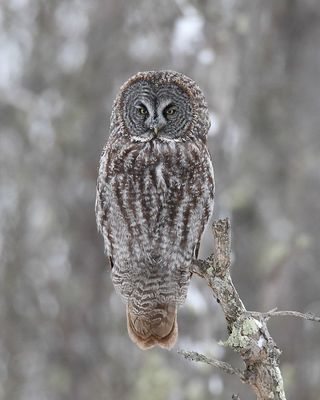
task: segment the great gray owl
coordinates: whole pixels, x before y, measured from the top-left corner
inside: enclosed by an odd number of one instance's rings
[[[98,229],[103,235],[106,252],[110,258],[113,284],[127,306],[127,327],[130,338],[143,350],[157,345],[169,349],[175,344],[178,332],[177,321],[177,306],[185,302],[190,276],[190,265],[193,257],[197,257],[202,233],[213,209],[214,181],[212,164],[206,145],[207,133],[210,125],[207,106],[202,92],[194,81],[180,73],[169,71],[151,71],[137,73],[122,86],[113,106],[111,121],[110,135],[101,155],[96,198],[96,214]]]

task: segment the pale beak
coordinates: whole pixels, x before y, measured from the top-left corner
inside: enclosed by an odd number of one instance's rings
[[[154,128],[153,128],[156,135],[158,135],[159,129],[156,125]]]

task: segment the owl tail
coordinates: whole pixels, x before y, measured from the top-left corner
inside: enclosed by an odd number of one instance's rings
[[[131,340],[144,350],[151,348],[155,346],[159,346],[163,348],[170,349],[174,346],[178,335],[177,314],[177,308],[175,304],[158,304],[155,309],[150,311],[147,313],[138,315],[132,312],[130,304],[127,307],[127,323],[128,333]]]

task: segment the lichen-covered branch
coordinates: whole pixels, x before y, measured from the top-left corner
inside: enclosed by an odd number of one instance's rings
[[[235,368],[227,363],[209,358],[201,354],[191,351],[180,350],[179,353],[189,360],[207,363],[216,367],[227,373],[239,376],[242,381],[250,385],[259,400],[286,400],[279,363],[280,351],[269,333],[266,323],[270,317],[279,316],[292,316],[320,323],[320,317],[309,313],[304,314],[296,311],[280,311],[274,309],[264,313],[251,311],[247,311],[234,286],[230,276],[231,256],[231,229],[229,219],[217,220],[213,225],[214,253],[206,260],[193,260],[192,271],[206,280],[207,284],[212,290],[214,296],[220,305],[226,318],[229,337],[223,344],[238,352],[244,361],[245,367],[243,371]]]
[[[231,256],[231,231],[229,219],[217,220],[213,225],[214,245],[214,254],[205,261],[194,261],[192,271],[205,279],[223,310],[227,323],[228,330],[230,334],[224,345],[229,347],[240,354],[245,365],[244,371],[239,371],[228,364],[226,369],[216,362],[196,353],[181,351],[186,358],[198,361],[204,361],[221,369],[231,371],[240,376],[242,381],[250,385],[259,400],[271,399],[276,400],[286,400],[282,378],[279,366],[279,359],[280,351],[269,333],[266,323],[266,319],[255,317],[246,310],[232,282],[230,274]]]
[[[234,375],[238,375],[243,381],[245,379],[242,371],[232,366],[229,363],[209,358],[197,352],[191,351],[179,350],[178,353],[179,354],[183,355],[185,359],[192,361],[198,362],[202,362],[216,367],[220,369],[224,372],[228,374]]]

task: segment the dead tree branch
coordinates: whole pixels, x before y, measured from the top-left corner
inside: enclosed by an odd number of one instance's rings
[[[179,350],[178,353],[179,354],[183,355],[185,359],[192,361],[198,362],[202,362],[216,367],[220,369],[224,372],[233,375],[237,375],[242,379],[240,380],[245,380],[242,371],[238,369],[231,366],[231,364],[221,361],[210,358],[196,352],[192,351]]]
[[[292,311],[280,311],[272,310],[266,313],[251,312],[247,311],[234,286],[230,276],[231,256],[231,229],[229,219],[217,220],[213,225],[214,253],[206,260],[195,260],[192,267],[192,271],[206,280],[207,284],[212,290],[214,296],[222,308],[226,319],[229,336],[224,344],[240,354],[245,366],[243,372],[226,363],[210,359],[203,355],[190,351],[179,351],[186,359],[203,362],[217,367],[225,372],[239,376],[242,381],[250,385],[259,400],[271,399],[276,400],[286,400],[281,372],[279,366],[279,357],[281,353],[270,334],[267,327],[266,322],[272,316],[293,316],[319,322],[319,317]]]
[[[262,312],[248,311],[248,314],[254,317],[262,318],[266,320],[270,319],[270,317],[280,316],[280,317],[284,316],[288,316],[295,317],[315,322],[320,322],[320,317],[315,315],[311,313],[303,313],[296,311],[286,311],[282,310],[278,311],[277,308],[274,309],[267,312]]]
[[[214,296],[222,308],[226,319],[229,336],[224,344],[239,353],[245,365],[245,369],[242,371],[225,362],[212,359],[196,352],[182,350],[178,351],[188,360],[202,362],[212,365],[227,373],[239,376],[242,382],[249,384],[255,393],[258,400],[286,400],[281,372],[279,366],[279,357],[281,352],[276,345],[268,330],[266,323],[270,317],[279,316],[292,316],[320,323],[320,318],[310,313],[305,314],[295,311],[278,311],[274,309],[264,313],[251,311],[247,311],[234,286],[230,276],[231,256],[231,229],[229,219],[217,220],[213,225],[214,253],[206,260],[193,260],[192,271],[206,280],[207,284],[212,290]]]

